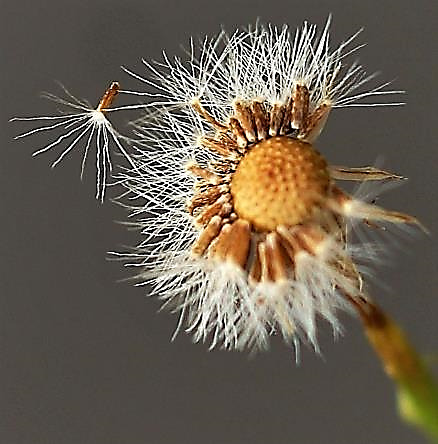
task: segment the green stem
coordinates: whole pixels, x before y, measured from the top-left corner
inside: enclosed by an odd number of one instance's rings
[[[366,335],[371,345],[381,360],[386,374],[396,383],[396,389],[398,408],[401,417],[407,422],[417,427],[434,442],[438,443],[438,386],[423,361],[410,343],[402,329],[377,306],[372,302],[363,300],[359,302],[353,301],[363,323]]]

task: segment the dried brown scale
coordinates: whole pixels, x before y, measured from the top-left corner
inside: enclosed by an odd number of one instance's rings
[[[362,277],[358,271],[356,265],[350,259],[349,261],[347,257],[343,256],[341,261],[340,259],[336,264],[336,267],[343,276],[350,278],[353,287],[358,289],[361,293],[363,285],[363,281]]]
[[[259,243],[256,243],[254,247],[254,253],[249,271],[248,279],[251,284],[252,284],[256,283],[260,281],[261,273],[261,265],[259,253],[258,248]]]
[[[263,103],[257,101],[251,102],[250,108],[252,112],[255,126],[257,133],[257,140],[262,140],[266,138],[268,134],[269,127],[269,123]]]
[[[222,218],[229,215],[233,209],[232,204],[228,201],[232,200],[230,195],[222,195],[217,201],[204,208],[199,215],[195,218],[195,224],[199,226],[203,226],[209,223],[209,222],[214,216],[218,215]]]
[[[269,254],[267,250],[265,241],[258,243],[258,252],[260,260],[260,267],[261,271],[260,276],[260,281],[263,282],[268,282],[272,280],[271,277],[270,267]]]
[[[214,117],[210,115],[200,102],[199,99],[194,99],[191,103],[192,106],[196,112],[200,115],[213,126],[216,130],[221,131],[227,131],[227,126],[217,121]]]
[[[355,208],[355,213],[359,218],[362,212],[364,215],[363,219],[367,224],[374,225],[373,220],[384,221],[394,223],[416,225],[426,233],[429,231],[414,217],[400,212],[388,210],[372,204],[361,202],[360,204],[360,208]],[[337,187],[333,187],[333,199],[329,200],[328,204],[333,211],[342,214],[349,214],[349,205],[354,204],[354,200],[340,189]]]
[[[222,223],[222,219],[218,216],[214,216],[209,222],[207,226],[200,233],[197,240],[194,244],[192,248],[192,254],[199,256],[203,255],[211,243],[213,239],[215,239],[219,232],[221,228]]]
[[[221,182],[221,178],[211,171],[209,169],[201,167],[198,165],[194,163],[187,165],[186,169],[194,176],[204,179],[207,183],[215,185],[219,184]]]
[[[279,236],[278,240],[284,252],[284,256],[288,264],[288,267],[289,271],[293,271],[295,263],[295,255],[297,251],[298,250],[294,248],[293,243],[294,242],[290,242],[287,235],[284,236],[279,234]]]
[[[378,180],[395,179],[400,180],[404,177],[393,173],[375,168],[376,167],[358,167],[354,168],[342,166],[334,165],[329,165],[330,173],[333,179],[340,180],[362,181],[373,180]]]
[[[235,152],[237,151],[235,146],[231,146],[226,144],[219,140],[210,137],[204,136],[199,141],[200,144],[206,148],[226,158],[236,158],[237,153]]]
[[[234,117],[231,117],[229,121],[230,128],[235,138],[238,147],[243,148],[244,148],[248,145],[248,141],[246,137],[245,133],[238,119]]]
[[[295,263],[295,258],[298,253],[306,250],[305,247],[300,240],[298,234],[298,228],[294,229],[289,228],[284,226],[277,227],[277,231],[281,237],[280,237],[282,244],[285,248],[288,254],[290,259]]]
[[[253,117],[250,108],[246,105],[240,101],[235,101],[233,105],[234,105],[235,116],[244,132],[246,137],[247,141],[251,143],[256,141],[256,137],[254,129]]]
[[[234,150],[239,151],[235,141],[231,134],[229,133],[221,133],[217,135],[217,140],[226,147],[231,150]]]
[[[269,135],[272,137],[276,136],[278,133],[283,121],[285,110],[285,106],[281,104],[274,104],[270,112],[270,114]]]
[[[248,256],[250,248],[251,236],[251,229],[250,224],[246,221],[238,219],[231,226],[231,230],[228,241],[228,247],[226,253],[226,259],[237,265],[242,269],[245,270],[247,263]]]
[[[205,206],[212,203],[218,199],[223,193],[227,191],[227,187],[223,185],[217,185],[213,186],[209,186],[206,191],[195,195],[191,200],[187,206],[187,210],[192,216],[197,208]]]
[[[378,207],[374,205],[366,205],[367,209],[369,213],[369,219],[374,219],[387,221],[393,223],[414,224],[418,226],[422,229],[427,233],[427,229],[423,226],[420,223],[415,217],[402,213],[395,211],[391,211]],[[366,219],[368,223],[373,223]]]
[[[291,123],[293,128],[297,129],[301,129],[306,121],[308,113],[309,107],[309,101],[310,95],[308,90],[306,86],[297,84],[295,88],[293,95],[292,114]]]
[[[305,226],[298,230],[299,241],[306,251],[313,255],[317,255],[318,246],[327,238],[327,233],[315,227]]]
[[[273,281],[285,281],[287,278],[287,266],[286,262],[285,253],[279,241],[277,233],[269,233],[267,236],[266,245],[269,250],[270,254],[270,258],[272,262],[272,271]]]
[[[236,161],[232,160],[225,161],[221,159],[211,161],[209,165],[209,169],[214,170],[216,174],[220,175],[221,179],[224,181],[226,181],[230,173],[234,172],[236,167],[237,167],[238,162],[238,158]]]
[[[285,108],[283,120],[279,133],[281,135],[285,135],[291,132],[292,108],[293,109],[294,100],[291,96],[285,106]]]
[[[211,258],[218,259],[224,262],[229,244],[231,231],[231,224],[224,220],[222,221],[223,225],[218,235],[211,244],[208,251],[208,256]]]
[[[307,118],[300,129],[298,134],[298,138],[305,140],[311,143],[318,137],[324,126],[329,114],[331,110],[331,104],[327,103],[323,103],[316,108]]]

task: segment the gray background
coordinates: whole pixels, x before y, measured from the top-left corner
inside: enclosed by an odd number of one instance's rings
[[[1,224],[0,335],[0,444],[215,443],[339,443],[424,443],[420,436],[399,421],[394,409],[393,391],[355,320],[343,315],[346,335],[334,344],[329,329],[322,325],[320,331],[323,360],[304,347],[301,367],[294,366],[293,352],[274,338],[271,351],[252,357],[239,353],[207,350],[205,345],[193,345],[189,336],[181,334],[173,344],[169,340],[177,319],[168,313],[157,314],[158,302],[145,298],[145,290],[117,280],[130,276],[118,263],[106,261],[106,251],[137,242],[137,235],[112,222],[125,219],[125,212],[107,202],[102,206],[94,200],[94,178],[92,165],[83,184],[79,180],[80,155],[65,160],[55,171],[47,167],[54,154],[32,158],[30,154],[46,140],[43,136],[12,143],[11,138],[25,127],[20,124],[6,124],[10,116],[52,113],[53,105],[37,98],[40,91],[60,92],[53,80],[60,80],[77,95],[96,102],[110,81],[119,80],[127,89],[141,86],[119,70],[121,63],[141,72],[140,58],[158,58],[163,47],[172,55],[192,36],[216,33],[221,25],[231,32],[238,26],[254,22],[257,17],[280,25],[287,21],[293,29],[305,19],[322,25],[330,11],[334,14],[333,39],[336,43],[364,25],[365,31],[359,40],[369,44],[360,51],[361,62],[371,70],[382,70],[382,79],[396,79],[394,86],[408,90],[406,107],[336,110],[317,146],[334,163],[357,165],[370,164],[383,153],[386,165],[412,180],[382,197],[382,203],[415,214],[432,230],[433,236],[401,241],[392,265],[378,272],[373,292],[384,307],[407,328],[413,340],[426,354],[438,352],[437,299],[437,186],[436,87],[438,78],[436,33],[438,6],[437,1],[248,1],[119,1],[0,1],[2,159],[0,163]],[[122,129],[130,115],[113,116]]]

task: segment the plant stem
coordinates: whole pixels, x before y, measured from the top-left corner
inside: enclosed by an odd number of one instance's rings
[[[401,328],[374,303],[365,299],[361,301],[352,301],[362,321],[369,342],[382,362],[385,372],[396,384],[397,403],[400,416],[406,421],[420,429],[434,442],[438,442],[438,386],[422,360],[409,341]]]

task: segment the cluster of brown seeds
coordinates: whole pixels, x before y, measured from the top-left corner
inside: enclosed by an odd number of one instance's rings
[[[311,145],[321,132],[331,108],[330,102],[324,102],[310,111],[308,88],[297,84],[287,103],[268,106],[258,100],[247,104],[237,100],[233,104],[234,112],[226,124],[219,122],[209,114],[199,101],[193,101],[192,107],[217,130],[215,137],[202,137],[199,144],[217,154],[224,160],[212,163],[205,168],[193,163],[186,168],[197,178],[194,195],[187,207],[200,232],[192,251],[193,255],[233,263],[246,272],[250,282],[278,282],[293,277],[297,255],[303,250],[312,255],[317,255],[322,244],[329,237],[344,242],[346,208],[354,200],[336,186],[335,179],[360,180],[378,180],[398,177],[371,167],[353,168],[328,166],[324,158]],[[413,223],[414,219],[399,213],[389,212],[371,205],[363,204],[364,219],[369,212],[370,218],[402,223]],[[359,286],[360,279],[353,264],[343,257],[342,264],[333,264],[348,278],[354,277]]]

